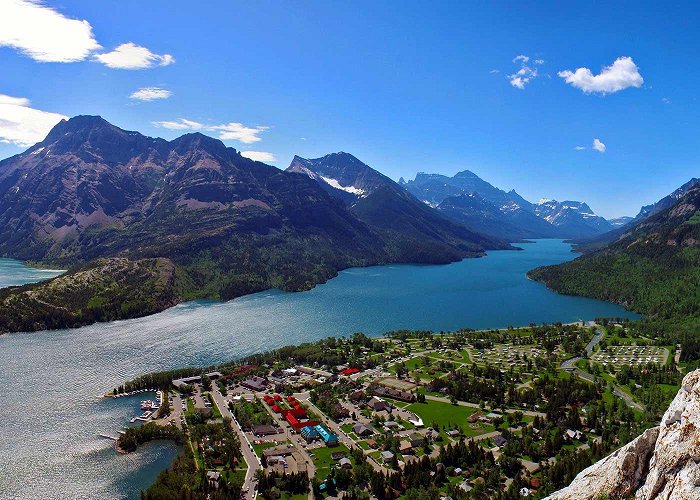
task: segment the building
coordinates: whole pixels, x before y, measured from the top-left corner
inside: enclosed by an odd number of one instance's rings
[[[383,397],[387,397],[398,400],[406,402],[414,402],[416,398],[414,394],[410,392],[404,391],[382,386],[374,386],[372,389],[373,394]]]
[[[349,400],[355,402],[361,401],[365,396],[365,391],[360,389],[361,390],[356,390],[350,393],[348,397]]]
[[[374,434],[374,429],[371,427],[361,423],[356,423],[353,427],[353,431],[356,435],[361,437],[368,436]]]
[[[252,430],[253,434],[257,436],[262,436],[273,435],[279,433],[279,429],[272,425],[253,425]]]
[[[425,441],[425,437],[419,434],[415,433],[414,433],[409,436],[409,440],[412,448],[417,448],[421,446],[422,446]]]
[[[394,456],[393,452],[386,450],[388,451],[382,451],[380,455],[383,462],[384,464],[389,463],[393,460]]]
[[[390,404],[385,401],[381,399],[376,397],[372,397],[367,404],[373,411],[377,412],[384,411],[391,412],[392,408]]]
[[[319,424],[314,427],[326,445],[327,446],[336,446],[338,443],[338,437],[334,434],[329,431],[322,425]]]
[[[347,457],[340,459],[338,463],[339,466],[346,469],[351,469],[352,467],[352,463]]]
[[[360,372],[361,370],[358,368],[353,367],[349,367],[340,371],[340,375],[347,376],[349,376]]]
[[[319,434],[314,427],[310,426],[302,427],[300,434],[308,443],[320,438]]]
[[[403,455],[411,453],[413,450],[413,448],[410,442],[406,440],[400,442],[399,447],[399,452]]]
[[[252,390],[260,392],[265,390],[267,387],[267,382],[263,377],[254,376],[249,379],[245,380],[241,383],[242,386]]]
[[[498,435],[493,438],[494,445],[500,448],[501,448],[507,444],[507,440],[501,435]]]

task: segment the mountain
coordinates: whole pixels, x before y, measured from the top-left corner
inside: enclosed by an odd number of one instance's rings
[[[437,207],[441,213],[474,230],[485,234],[511,241],[519,241],[529,238],[558,237],[559,233],[555,227],[534,215],[531,211],[513,203],[509,206],[510,210],[505,210],[475,193],[446,197]]]
[[[529,208],[531,204],[514,191],[506,192],[497,188],[485,181],[469,170],[456,173],[453,177],[437,174],[430,174],[422,172],[417,173],[415,179],[401,184],[405,189],[421,200],[432,206],[436,206],[443,202],[447,197],[473,193],[479,194],[483,198],[499,207],[515,204],[523,208]]]
[[[647,430],[635,439],[610,455],[580,472],[569,486],[549,496],[548,500],[594,500],[603,498],[616,499],[626,498],[683,500],[700,498],[700,465],[697,460],[700,453],[700,370],[695,370],[684,376],[681,388],[665,413],[659,425]]]
[[[596,215],[586,203],[577,201],[567,201],[559,202],[555,200],[550,200],[542,199],[533,208],[536,215],[558,228],[564,237],[573,238],[577,238],[596,235],[606,232],[612,229],[612,225],[602,217]]]
[[[269,288],[305,290],[336,275],[339,269],[392,262],[445,263],[482,254],[487,246],[502,247],[507,245],[467,231],[462,226],[424,214],[418,230],[401,223],[389,230],[365,222],[345,204],[307,176],[290,173],[244,157],[220,141],[195,132],[168,142],[121,129],[99,117],[81,116],[59,122],[41,142],[22,153],[0,162],[0,256],[78,270],[97,265],[105,272],[105,280],[91,284],[77,272],[60,281],[33,286],[29,301],[24,289],[13,289],[3,295],[0,311],[10,325],[20,308],[8,306],[23,293],[23,304],[57,300],[56,282],[67,294],[73,286],[82,289],[66,299],[75,310],[67,311],[65,324],[85,324],[96,318],[116,319],[149,314],[178,300],[207,297],[225,300]],[[120,294],[104,288],[111,282],[136,294],[138,285],[123,269],[150,269],[154,258],[162,269],[172,265],[173,273],[163,299],[113,307]],[[95,264],[100,259],[127,259],[119,265]],[[435,237],[422,239],[423,233],[432,223]],[[33,329],[41,329],[42,321],[35,321]]]
[[[475,230],[504,238],[510,241],[517,241],[527,238],[580,238],[602,233],[613,228],[603,218],[595,215],[585,203],[572,201],[561,203],[549,200],[544,200],[537,204],[530,203],[513,190],[507,192],[497,188],[482,179],[472,172],[465,170],[451,177],[437,174],[418,173],[413,180],[399,182],[404,188],[429,205],[447,211],[447,215]],[[487,214],[483,203],[471,207],[466,198],[459,201],[453,199],[465,195],[476,195],[500,212],[500,217],[490,206]]]
[[[613,224],[613,229],[600,235],[590,236],[574,240],[576,250],[581,252],[586,253],[599,249],[617,240],[636,226],[651,216],[656,214],[672,206],[681,198],[692,189],[700,186],[700,179],[694,178],[681,186],[673,192],[655,203],[642,207],[636,217],[623,224],[617,225]],[[620,219],[629,219],[629,217],[624,217]]]
[[[700,179],[696,178],[693,178],[665,197],[653,204],[642,207],[634,220],[637,221],[645,219],[672,206],[690,190],[700,185]]]
[[[634,218],[629,216],[621,216],[623,217],[611,218],[613,219],[608,219],[609,224],[614,228],[618,228],[624,226],[625,226],[634,220]]]
[[[419,254],[436,251],[457,258],[464,253],[468,254],[478,252],[481,248],[496,249],[511,248],[506,241],[469,230],[464,226],[449,219],[417,199],[400,187],[397,183],[360,161],[351,154],[341,152],[314,159],[307,159],[295,156],[286,171],[315,180],[325,190],[347,204],[349,211],[361,220],[386,236],[402,253],[413,249]]]
[[[671,206],[634,224],[613,242],[605,246],[564,264],[539,268],[530,272],[529,277],[542,281],[555,290],[567,294],[590,296],[619,303],[659,321],[692,318],[700,318],[700,226],[700,186],[689,190]]]

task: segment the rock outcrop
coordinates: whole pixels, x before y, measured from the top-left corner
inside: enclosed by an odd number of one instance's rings
[[[659,426],[648,430],[634,440],[604,459],[582,471],[568,487],[548,497],[553,500],[571,500],[607,498],[613,499],[633,497],[639,500],[683,500],[700,499],[700,369],[686,375],[679,392],[665,413]]]

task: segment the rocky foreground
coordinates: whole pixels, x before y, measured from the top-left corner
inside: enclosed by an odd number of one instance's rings
[[[696,370],[685,376],[681,388],[663,417],[659,426],[648,430],[634,440],[604,459],[582,471],[568,487],[555,493],[548,498],[552,500],[618,498],[681,500],[700,499],[700,370]]]

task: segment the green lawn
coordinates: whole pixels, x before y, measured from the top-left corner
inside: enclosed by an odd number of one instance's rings
[[[467,420],[467,418],[479,409],[446,403],[438,401],[427,400],[427,403],[414,403],[407,406],[406,409],[415,413],[421,418],[426,426],[431,426],[435,422],[441,427],[440,432],[444,434],[445,428],[450,429],[459,427],[463,431],[466,436],[471,436],[485,433],[493,430],[493,426],[483,425],[478,429],[471,428]]]
[[[262,456],[262,453],[265,449],[270,448],[276,446],[274,442],[268,442],[264,443],[252,444],[254,450],[256,454],[260,457]]]
[[[349,458],[349,450],[346,445],[341,444],[334,447],[326,447],[310,450],[314,455],[312,458],[317,469],[326,468],[330,469],[335,463],[331,457],[332,454],[336,452],[345,452]]]

